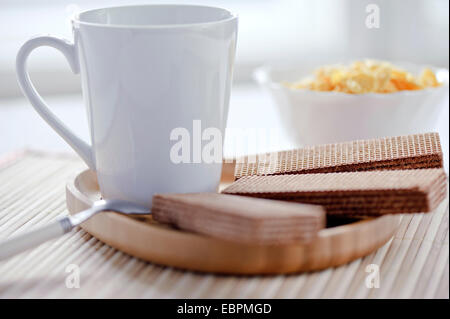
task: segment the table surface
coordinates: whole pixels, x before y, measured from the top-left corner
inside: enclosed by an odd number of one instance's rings
[[[0,263],[0,298],[449,298],[449,229],[448,198],[433,213],[404,215],[397,232],[391,240],[371,255],[342,266],[317,272],[292,275],[264,276],[229,276],[189,272],[144,262],[109,247],[79,228],[59,238]],[[65,183],[86,167],[81,161],[71,156],[32,152],[21,152],[0,157],[0,240],[48,223],[57,218],[68,214],[65,201]],[[368,288],[366,282],[375,268],[379,269],[379,288]]]

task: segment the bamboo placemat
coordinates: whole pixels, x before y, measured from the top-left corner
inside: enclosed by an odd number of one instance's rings
[[[264,276],[222,276],[187,272],[143,262],[105,245],[79,228],[60,238],[0,263],[0,298],[232,298],[449,298],[449,219],[447,198],[433,214],[404,215],[395,237],[373,254],[343,266],[318,272],[295,275]],[[78,159],[68,156],[59,156],[34,152],[23,152],[0,159],[0,240],[41,225],[67,214],[65,199],[65,182],[86,167]],[[366,287],[367,270],[379,267],[379,288]],[[77,282],[75,278],[79,273],[79,288],[75,288]]]

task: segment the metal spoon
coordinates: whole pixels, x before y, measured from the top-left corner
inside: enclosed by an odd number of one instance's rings
[[[120,200],[100,200],[95,202],[92,207],[74,215],[61,218],[54,222],[48,225],[21,235],[19,235],[0,243],[0,261],[31,248],[35,247],[49,240],[60,236],[70,231],[74,228],[98,213],[105,211],[112,211],[128,215],[146,215],[151,214],[150,210],[143,206]]]

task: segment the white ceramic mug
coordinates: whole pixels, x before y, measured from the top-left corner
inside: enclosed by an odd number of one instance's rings
[[[33,38],[22,46],[17,56],[16,66],[19,84],[32,105],[41,116],[81,157],[92,170],[96,171],[102,195],[106,198],[123,199],[150,206],[153,193],[170,192],[194,192],[215,191],[220,179],[221,163],[172,163],[169,153],[173,143],[170,139],[171,130],[178,127],[192,129],[193,120],[201,120],[202,128],[213,127],[225,131],[237,34],[237,16],[224,9],[203,6],[183,5],[145,5],[107,8],[87,11],[77,14],[73,19],[74,42],[48,36]],[[50,46],[62,52],[67,59],[74,73],[81,73],[83,95],[87,109],[91,140],[91,145],[83,141],[54,116],[33,86],[26,71],[26,62],[31,51],[40,46]]]

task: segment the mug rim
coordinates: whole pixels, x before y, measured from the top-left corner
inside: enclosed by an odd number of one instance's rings
[[[142,5],[125,5],[105,7],[84,10],[74,14],[71,19],[73,25],[82,25],[109,28],[124,28],[147,29],[183,28],[186,28],[198,26],[206,26],[228,22],[238,18],[237,14],[227,9],[221,7],[189,4],[144,4]],[[180,7],[199,8],[220,10],[228,14],[228,17],[212,21],[204,22],[199,22],[180,24],[172,23],[174,24],[144,24],[140,25],[126,24],[111,24],[96,22],[82,21],[81,15],[92,12],[111,9],[138,8],[140,7]]]

